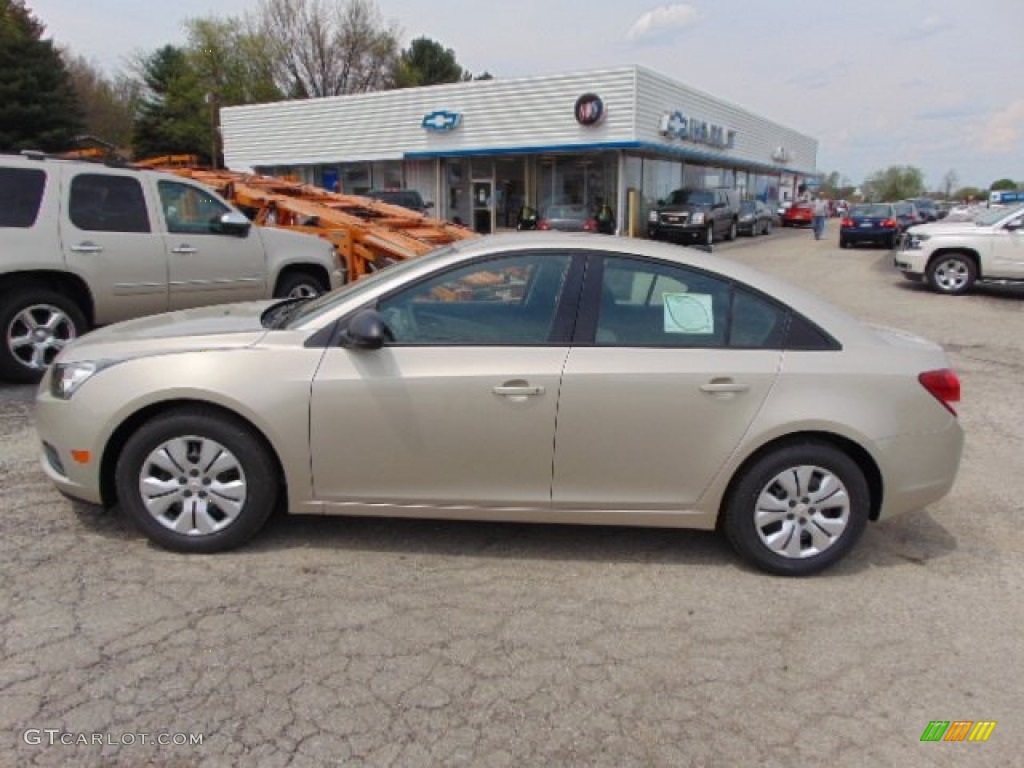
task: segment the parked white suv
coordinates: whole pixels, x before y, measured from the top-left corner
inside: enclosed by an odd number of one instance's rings
[[[911,227],[904,236],[895,257],[895,265],[910,279],[925,279],[930,287],[938,292],[953,295],[966,293],[977,281],[998,282],[1024,282],[1024,204],[1009,208],[994,209],[980,215],[972,221],[944,221]]]
[[[0,378],[23,381],[37,380],[63,346],[92,327],[149,314],[212,304],[289,296],[312,296],[342,284],[345,276],[331,245],[323,239],[278,229],[253,227],[247,218],[206,187],[178,176],[128,167],[50,158],[36,152],[15,156],[0,154]]]

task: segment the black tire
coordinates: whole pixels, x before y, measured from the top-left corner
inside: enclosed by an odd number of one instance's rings
[[[977,278],[977,268],[973,259],[964,254],[958,253],[946,253],[932,259],[927,268],[926,277],[928,285],[937,292],[949,295],[962,295],[971,289]]]
[[[26,285],[10,289],[10,294],[0,306],[0,377],[15,382],[38,382],[62,347],[87,331],[88,327],[84,314],[72,300],[61,294],[42,287]],[[35,331],[39,331],[38,339],[34,335]]]
[[[842,249],[848,249],[850,246],[850,242],[846,238],[840,237],[839,240],[839,247]]]
[[[329,286],[325,286],[319,278],[307,272],[294,271],[281,276],[274,293],[275,298],[314,298],[326,292]]]
[[[214,410],[200,407],[166,412],[143,424],[127,441],[116,465],[115,478],[120,505],[141,531],[158,545],[173,551],[192,553],[210,553],[232,549],[245,543],[261,529],[276,504],[279,486],[277,467],[264,443],[253,429],[241,421]],[[143,478],[149,478],[154,487],[151,512],[143,498]],[[199,453],[205,448],[210,464],[203,468]],[[198,521],[209,521],[211,530],[203,532]],[[186,532],[171,529],[174,524],[190,529]]]
[[[782,446],[755,460],[734,482],[723,507],[723,528],[732,545],[743,558],[764,571],[784,576],[805,576],[821,571],[846,555],[863,533],[869,514],[869,488],[863,472],[848,455],[826,442],[806,441]],[[781,554],[770,546],[766,538],[777,539],[781,548],[788,542],[794,545],[791,554]],[[756,514],[771,512],[773,506],[778,510],[779,520],[767,514],[759,525]],[[815,534],[819,537],[820,552],[813,545]]]
[[[708,224],[705,230],[704,245],[709,246],[709,247],[713,245],[715,240],[714,229],[714,224]]]
[[[737,236],[737,224],[735,220],[730,222],[725,239],[728,241],[734,241]]]

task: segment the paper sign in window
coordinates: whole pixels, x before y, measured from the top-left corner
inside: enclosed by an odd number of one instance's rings
[[[714,322],[712,310],[712,297],[707,294],[675,293],[667,293],[663,295],[664,307],[664,329],[665,333],[686,334],[704,334],[709,335],[714,333]]]

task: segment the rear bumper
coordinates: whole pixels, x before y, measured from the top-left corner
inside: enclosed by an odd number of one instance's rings
[[[943,431],[898,436],[878,441],[884,484],[884,496],[879,517],[883,518],[922,508],[946,496],[953,486],[960,464],[964,440],[964,433],[958,421],[951,418]]]

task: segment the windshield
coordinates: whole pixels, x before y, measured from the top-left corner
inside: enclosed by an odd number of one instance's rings
[[[975,217],[974,222],[980,226],[991,226],[1005,218],[1007,218],[1024,211],[1024,204],[1020,204],[1012,207],[1007,207],[992,209]]]
[[[749,201],[745,200],[740,202],[740,208],[741,212],[746,213],[750,213],[756,211],[756,206],[754,201]]]
[[[428,261],[444,257],[453,250],[451,246],[443,246],[423,256],[392,264],[372,274],[338,288],[300,305],[289,316],[285,327],[294,328],[326,313],[358,292],[369,289],[382,279],[389,279],[407,270],[421,266]]]
[[[672,192],[667,200],[667,204],[672,205],[686,204],[699,205],[712,205],[714,200],[714,196],[712,192],[704,190],[690,190],[680,189]]]

